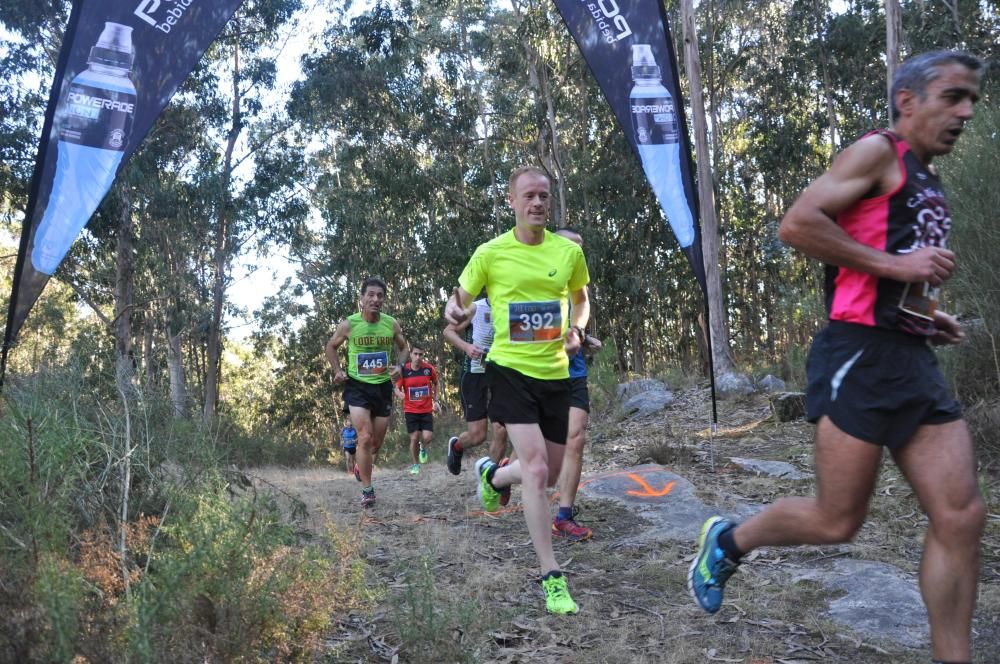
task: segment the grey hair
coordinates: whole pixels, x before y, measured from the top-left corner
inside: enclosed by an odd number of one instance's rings
[[[940,67],[950,64],[959,64],[980,76],[983,66],[983,62],[980,58],[965,52],[959,51],[940,50],[925,53],[911,57],[901,64],[894,74],[891,90],[891,117],[894,122],[898,119],[900,112],[896,102],[897,93],[902,90],[909,90],[922,99],[925,99],[927,86],[940,75]]]

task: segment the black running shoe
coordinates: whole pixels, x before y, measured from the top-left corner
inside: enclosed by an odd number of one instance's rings
[[[463,454],[462,450],[456,448],[459,438],[454,436],[449,439],[447,459],[446,465],[450,473],[454,475],[459,475],[461,471],[461,462]]]

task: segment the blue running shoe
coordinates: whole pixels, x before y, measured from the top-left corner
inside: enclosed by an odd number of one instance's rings
[[[723,517],[712,517],[703,524],[700,537],[698,554],[689,568],[688,581],[689,592],[701,608],[712,615],[719,610],[722,604],[724,587],[727,581],[736,570],[738,565],[727,558],[718,541],[719,534],[735,525]]]

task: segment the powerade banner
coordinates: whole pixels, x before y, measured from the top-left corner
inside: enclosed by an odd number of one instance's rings
[[[75,0],[63,43],[46,114],[19,248],[3,348],[3,360],[38,296],[110,188],[120,169],[141,143],[166,105],[243,0]]]
[[[702,255],[697,195],[674,50],[661,0],[554,0],[561,14],[641,163],[646,176],[674,234],[688,258],[704,292],[706,285]]]

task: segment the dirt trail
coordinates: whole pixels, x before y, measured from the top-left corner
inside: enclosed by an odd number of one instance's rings
[[[430,463],[415,477],[405,467],[376,469],[377,507],[363,512],[359,504],[359,483],[341,469],[256,469],[251,473],[261,486],[296,496],[307,506],[306,527],[324,533],[331,522],[338,533],[357,534],[358,553],[367,565],[368,588],[375,592],[370,611],[340,617],[324,661],[337,662],[740,662],[756,664],[803,662],[927,663],[929,655],[888,641],[874,642],[819,617],[830,594],[814,583],[783,584],[775,581],[780,562],[842,556],[889,562],[912,574],[918,565],[925,521],[907,487],[890,463],[884,466],[868,523],[852,546],[762,551],[731,582],[725,605],[715,617],[696,610],[686,590],[686,571],[694,551],[693,541],[622,545],[647,526],[641,517],[614,503],[582,497],[579,521],[595,530],[593,540],[577,544],[556,540],[556,553],[582,612],[574,617],[547,616],[536,577],[539,573],[515,492],[511,507],[495,515],[484,515],[477,502],[472,464],[476,453],[467,454],[461,476],[450,476],[443,464],[445,432],[439,432]],[[714,455],[702,434],[707,420],[707,390],[685,390],[661,418],[621,422],[615,413],[594,416],[585,461],[585,475],[655,461],[694,482],[702,501],[726,509],[736,500],[765,503],[811,486],[752,475],[727,462],[729,455],[788,461],[807,471],[811,468],[811,427],[804,423],[778,424],[769,420],[767,401],[760,397],[721,404],[719,437],[714,440]],[[1000,517],[992,517],[987,527],[975,639],[979,662],[988,662],[1000,643]],[[985,477],[985,489],[996,497],[997,477]],[[991,497],[990,514],[1000,513],[996,499]]]

